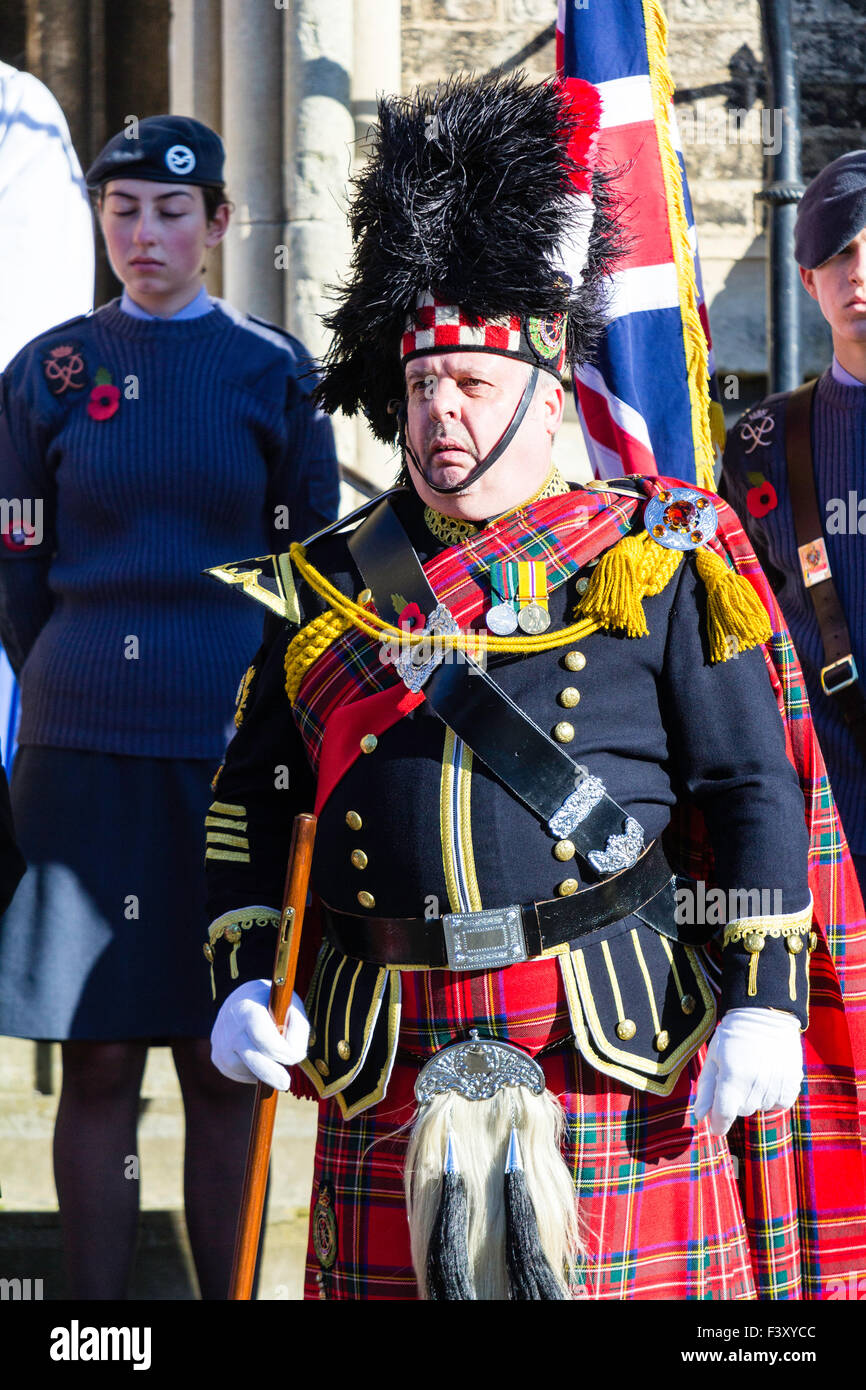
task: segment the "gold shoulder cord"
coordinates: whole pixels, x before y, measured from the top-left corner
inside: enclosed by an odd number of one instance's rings
[[[352,626],[378,642],[396,641],[414,646],[427,639],[423,633],[409,633],[385,622],[367,608],[344,595],[309,563],[303,545],[293,544],[290,551],[292,563],[311,588],[331,605],[325,612],[304,627],[289,645],[285,659],[286,689],[290,704],[294,703],[305,674],[334,641]],[[582,616],[578,621],[556,633],[506,638],[470,630],[436,639],[445,648],[457,648],[475,656],[485,650],[532,654],[583,640],[603,624],[591,616]],[[427,508],[424,515],[432,534],[447,543],[458,543],[478,531],[472,523],[457,521]],[[571,489],[554,466],[540,490],[522,506],[543,497],[561,495]]]
[[[643,599],[661,593],[678,569],[684,553],[658,545],[645,530],[627,534],[601,555],[575,611],[575,621],[562,629],[537,635],[503,636],[470,630],[436,636],[439,649],[458,649],[472,656],[484,652],[533,655],[579,642],[600,629],[621,630],[630,638],[648,635]],[[382,620],[371,610],[343,594],[307,560],[304,546],[296,542],[290,549],[291,562],[311,588],[330,605],[328,610],[299,632],[290,645],[286,657],[286,689],[292,704],[306,672],[337,637],[352,626],[379,643],[398,641],[404,648],[429,641],[426,631],[408,632]],[[707,613],[712,662],[721,662],[771,638],[769,617],[751,583],[704,546],[696,552],[697,569],[707,592]],[[537,495],[521,505],[568,490],[568,485],[554,468]],[[448,540],[451,520],[428,508],[424,519],[437,538]]]
[[[351,625],[377,641],[396,640],[413,646],[429,640],[428,634],[418,632],[409,632],[386,622],[342,593],[306,560],[304,546],[294,542],[290,551],[292,563],[309,586],[331,605],[331,610],[314,621],[318,623],[338,617],[343,620],[343,630]],[[602,625],[593,619],[582,619],[559,632],[518,638],[504,637],[469,630],[437,636],[436,642],[445,648],[455,648],[472,653],[483,647],[487,650],[528,654],[553,649],[584,637]],[[294,640],[290,648],[306,633],[304,628]]]

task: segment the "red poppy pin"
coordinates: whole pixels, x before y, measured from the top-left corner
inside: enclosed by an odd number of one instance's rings
[[[405,605],[399,615],[398,620],[398,625],[402,630],[411,632],[423,627],[425,621],[423,613],[417,603],[412,602]]]
[[[4,530],[0,536],[5,547],[14,552],[20,552],[28,549],[37,542],[37,533],[34,527],[22,524],[20,529]]]
[[[749,513],[757,519],[764,517],[778,505],[778,498],[774,486],[766,479],[762,473],[754,472],[747,473],[748,481],[753,484],[746,495],[746,503]]]
[[[118,410],[121,396],[120,389],[112,383],[110,373],[105,367],[100,367],[95,374],[95,384],[90,393],[87,404],[87,414],[96,421],[103,421],[112,417]]]
[[[49,389],[53,395],[60,396],[69,390],[81,390],[85,384],[85,365],[80,344],[66,343],[57,345],[49,350],[49,354],[42,362],[44,378]]]

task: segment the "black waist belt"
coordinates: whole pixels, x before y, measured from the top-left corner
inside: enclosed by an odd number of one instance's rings
[[[453,913],[440,918],[380,918],[339,912],[322,903],[323,926],[329,942],[345,956],[385,966],[414,966],[460,970],[493,970],[537,956],[548,949],[569,943],[632,914],[667,888],[673,876],[659,839],[654,841],[636,863],[599,883],[567,897],[474,912]]]

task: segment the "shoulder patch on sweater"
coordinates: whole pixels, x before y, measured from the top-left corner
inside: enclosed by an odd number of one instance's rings
[[[43,376],[48,389],[52,395],[59,397],[70,391],[78,391],[83,389],[87,383],[87,375],[82,344],[71,340],[66,340],[48,348],[47,353],[43,352],[41,360]]]
[[[740,439],[744,446],[744,455],[749,455],[770,447],[775,443],[777,427],[777,419],[774,413],[765,406],[758,406],[746,414],[738,423],[736,427]]]

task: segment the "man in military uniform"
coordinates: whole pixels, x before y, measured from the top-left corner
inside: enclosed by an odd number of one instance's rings
[[[746,413],[730,433],[725,453],[722,491],[739,514],[776,591],[802,665],[816,727],[862,889],[866,895],[866,697],[861,679],[866,666],[866,545],[866,500],[862,497],[866,465],[866,150],[855,150],[833,161],[809,184],[798,208],[794,249],[805,289],[818,303],[833,335],[833,361],[818,380],[791,392],[770,396]]]
[[[530,87],[518,77],[450,82],[433,97],[382,103],[378,150],[363,174],[353,212],[354,277],[336,313],[320,398],[327,409],[363,410],[381,438],[401,437],[405,484],[309,541],[275,563],[273,587],[293,621],[274,620],[241,692],[238,723],[207,821],[213,921],[205,950],[224,996],[212,1044],[215,1064],[240,1081],[260,1080],[299,1092],[320,1097],[307,1296],[336,1299],[817,1296],[828,1272],[857,1267],[864,1196],[851,1056],[816,1023],[822,1058],[839,1053],[835,1102],[848,1119],[807,1153],[790,1113],[801,1084],[811,947],[826,1001],[843,995],[811,903],[825,888],[807,877],[808,830],[826,783],[791,767],[777,701],[799,709],[783,632],[770,676],[761,645],[772,635],[759,572],[718,498],[655,478],[573,490],[552,465],[552,444],[563,414],[562,370],[589,353],[600,318],[600,284],[617,248],[609,188],[590,172],[598,97],[585,83]],[[266,1013],[267,990],[291,819],[313,805],[319,821],[311,884],[321,920],[321,947],[282,1038]],[[799,1162],[811,1165],[809,1208],[789,1210]],[[739,1190],[725,1134],[737,1116],[736,1143],[746,1183]],[[822,1082],[810,1070],[798,1113],[818,1098]],[[546,1206],[556,1188],[561,1242]],[[800,1221],[809,1223],[811,1256],[800,1242]],[[791,737],[811,755],[807,726]]]

